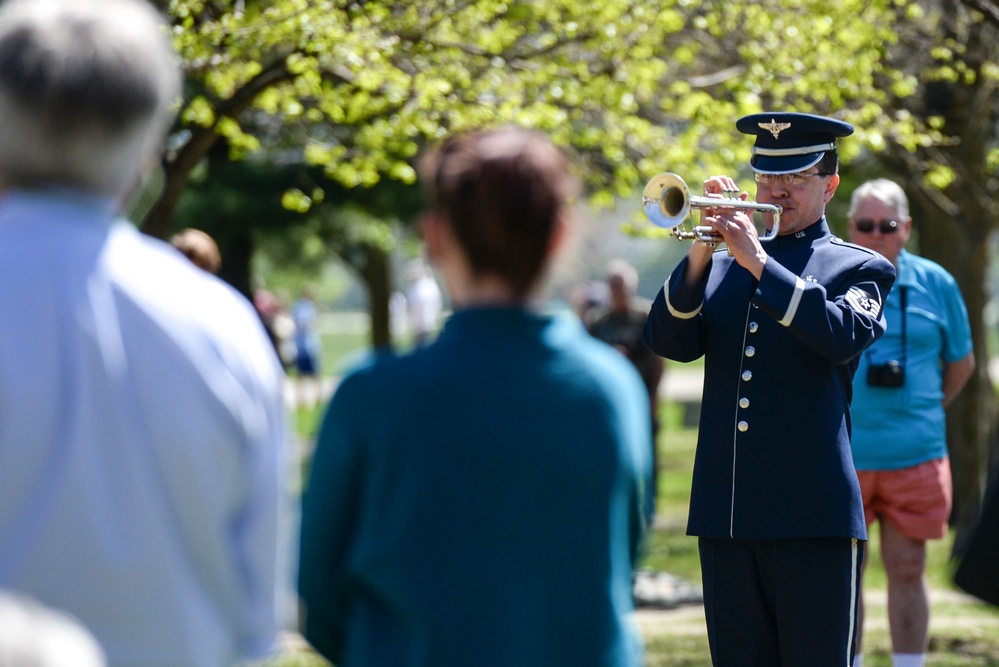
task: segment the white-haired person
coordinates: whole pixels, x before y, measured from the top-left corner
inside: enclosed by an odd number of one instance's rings
[[[283,416],[280,367],[254,308],[230,287],[197,267],[165,242],[146,237],[121,217],[122,203],[159,157],[179,93],[179,63],[160,15],[142,0],[9,0],[0,7],[0,320],[0,586],[15,590],[77,618],[97,638],[111,666],[221,666],[267,654],[276,639]]]
[[[942,266],[904,250],[912,225],[907,196],[899,184],[882,178],[865,182],[853,192],[848,216],[850,241],[884,255],[896,268],[898,278],[883,311],[889,327],[886,333],[863,353],[854,380],[852,454],[860,483],[867,525],[879,523],[881,555],[888,582],[888,618],[893,650],[892,667],[922,667],[926,660],[930,614],[929,592],[925,574],[927,540],[946,537],[952,502],[952,484],[947,445],[945,409],[973,375],[975,365],[971,329],[964,300],[955,279]],[[860,636],[854,667],[861,667]]]

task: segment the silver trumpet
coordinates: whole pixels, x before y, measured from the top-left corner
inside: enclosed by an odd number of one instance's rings
[[[672,229],[672,234],[676,239],[698,241],[715,247],[723,238],[708,226],[694,226],[689,230],[680,228],[688,216],[690,208],[732,208],[768,212],[772,213],[773,225],[769,231],[759,236],[761,241],[770,241],[778,235],[782,207],[778,205],[744,201],[734,196],[737,192],[725,192],[730,197],[722,198],[699,197],[691,196],[688,186],[682,178],[675,173],[665,172],[657,175],[647,184],[643,192],[643,205],[647,217],[656,226]]]

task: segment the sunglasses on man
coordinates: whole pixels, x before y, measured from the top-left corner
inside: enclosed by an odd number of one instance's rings
[[[884,220],[876,221],[865,218],[855,220],[854,224],[856,231],[863,233],[872,233],[877,226],[878,231],[883,235],[893,234],[897,232],[899,228],[899,223],[894,220]]]

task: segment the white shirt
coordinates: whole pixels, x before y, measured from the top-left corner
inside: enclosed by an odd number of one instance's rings
[[[409,320],[410,326],[414,333],[422,333],[435,331],[442,308],[442,294],[437,284],[432,277],[424,275],[411,284],[406,295],[409,311]]]
[[[114,216],[111,203],[68,191],[0,194],[0,587],[20,591],[78,617],[101,643],[112,666],[217,666],[260,655],[271,648],[277,629],[275,596],[283,423],[280,367],[252,306],[226,284],[200,270],[166,244],[147,237]]]

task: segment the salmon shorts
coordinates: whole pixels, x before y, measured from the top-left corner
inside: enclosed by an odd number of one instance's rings
[[[870,525],[878,518],[886,519],[907,537],[920,540],[941,539],[947,534],[949,517],[952,505],[952,480],[948,457],[925,462],[912,467],[895,470],[857,470],[864,506],[866,523]]]

